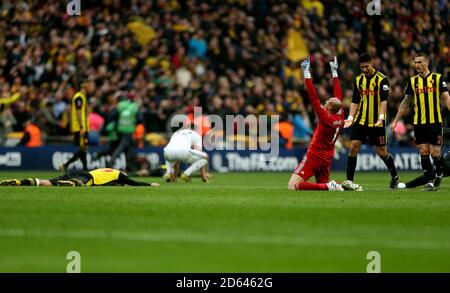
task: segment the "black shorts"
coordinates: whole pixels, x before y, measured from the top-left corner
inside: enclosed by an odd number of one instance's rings
[[[435,124],[421,125],[414,125],[414,129],[415,143],[416,145],[423,144],[429,144],[437,146],[442,146],[444,138],[443,133],[443,128],[442,124],[438,123],[433,123]]]
[[[55,178],[53,178],[49,180],[52,184],[52,185],[56,186],[58,181],[63,180],[77,179],[84,183],[85,184],[91,180],[93,180],[92,176],[89,172],[81,170],[78,170],[74,171],[69,171],[66,173],[62,175]]]
[[[85,132],[84,135],[81,135],[80,132],[75,132],[74,135],[74,144],[75,146],[84,147],[88,146],[88,132]]]
[[[387,144],[387,140],[386,129],[384,125],[381,127],[371,127],[365,126],[358,124],[353,124],[352,129],[350,140],[357,140],[363,142],[361,143],[365,143],[367,138],[369,138],[369,140],[372,145],[379,146],[384,146]]]

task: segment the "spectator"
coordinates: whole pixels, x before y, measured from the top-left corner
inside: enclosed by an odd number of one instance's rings
[[[133,134],[136,128],[138,120],[139,110],[139,106],[133,101],[131,97],[121,96],[121,100],[118,105],[118,109],[117,131],[119,143],[115,150],[113,152],[110,160],[107,165],[110,167],[112,167],[115,161],[123,151],[126,154],[127,168],[132,170],[133,166],[132,161],[134,153],[135,146],[133,138]]]
[[[41,136],[41,132],[39,127],[37,126],[33,120],[28,120],[25,124],[25,129],[24,127],[23,135],[21,141],[16,145],[19,146],[25,146],[29,148],[33,148],[42,146]]]
[[[0,112],[1,113],[0,118],[0,146],[3,145],[6,139],[6,134],[12,132],[13,130],[13,125],[17,124],[16,123],[16,120],[10,108],[8,106],[6,109]]]
[[[302,145],[306,145],[310,140],[313,134],[313,130],[310,125],[309,120],[307,114],[304,109],[303,111],[297,112],[294,114],[293,118],[294,132],[294,136],[295,140]]]
[[[89,116],[89,122],[90,128],[88,142],[89,140],[89,144],[95,146],[99,144],[100,140],[100,132],[102,131],[105,121],[105,119],[100,114],[99,106],[95,104],[95,98],[91,98],[89,102],[90,102],[90,108],[92,108],[92,111],[90,111]]]
[[[412,74],[411,59],[415,52],[424,51],[430,54],[432,71],[441,71],[448,81],[450,72],[448,64],[450,48],[449,19],[450,4],[445,1],[415,1],[404,0],[383,2],[383,14],[377,17],[369,17],[365,12],[367,1],[326,0],[278,1],[274,0],[224,1],[158,1],[136,0],[131,4],[120,1],[106,1],[110,4],[86,5],[80,17],[69,17],[64,14],[66,2],[50,0],[43,5],[41,1],[28,1],[25,7],[20,0],[0,4],[2,15],[0,19],[0,97],[10,97],[12,93],[21,93],[21,98],[9,104],[16,121],[13,131],[22,131],[24,123],[34,111],[45,108],[44,99],[54,99],[53,116],[58,122],[57,134],[64,135],[69,133],[67,109],[71,98],[80,84],[88,80],[95,83],[95,96],[102,108],[99,114],[109,123],[109,109],[116,106],[113,94],[120,91],[132,91],[142,106],[146,132],[167,132],[167,123],[172,115],[195,103],[222,116],[228,114],[249,114],[248,109],[257,114],[286,114],[296,105],[302,103],[308,113],[312,113],[310,103],[300,99],[306,95],[296,62],[287,57],[288,32],[294,31],[301,34],[315,68],[314,78],[318,93],[330,91],[324,68],[331,56],[337,55],[341,66],[342,85],[347,104],[352,92],[352,79],[359,70],[357,58],[360,52],[369,51],[376,58],[374,66],[387,73],[391,84],[391,95],[387,113],[394,115],[402,98],[404,78]],[[405,126],[409,129],[411,117],[405,117]],[[135,31],[129,27],[130,22],[134,24]],[[293,91],[299,96],[292,99]]]

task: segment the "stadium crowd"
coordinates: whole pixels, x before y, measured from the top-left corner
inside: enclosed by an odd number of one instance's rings
[[[95,128],[100,132],[106,126],[118,101],[119,93],[124,93],[140,105],[141,117],[147,133],[163,133],[168,131],[167,120],[175,113],[191,113],[194,106],[201,106],[204,114],[216,114],[224,117],[228,114],[280,114],[285,127],[282,134],[288,141],[292,135],[299,144],[309,141],[315,122],[314,114],[308,101],[297,60],[291,60],[286,52],[291,32],[300,31],[314,66],[313,76],[319,96],[325,99],[333,92],[328,63],[334,55],[338,56],[345,101],[348,106],[352,95],[352,82],[359,73],[358,54],[367,50],[374,58],[375,67],[387,75],[391,86],[388,115],[393,119],[404,92],[404,83],[408,76],[415,74],[411,59],[417,51],[428,52],[432,61],[431,70],[442,73],[449,81],[449,22],[450,2],[443,0],[417,0],[381,1],[381,16],[369,16],[366,12],[367,1],[325,0],[321,1],[235,0],[140,0],[122,1],[118,0],[82,1],[81,16],[69,16],[66,12],[67,1],[23,1],[3,0],[0,5],[0,93],[1,102],[0,135],[4,137],[5,133],[22,131],[30,117],[34,117],[42,132],[49,135],[68,135],[70,99],[82,82],[92,83],[95,89],[89,100]],[[392,145],[410,145],[412,126],[410,115],[399,126]],[[22,93],[19,99],[8,98],[15,92]],[[450,121],[448,111],[445,110],[446,121]]]

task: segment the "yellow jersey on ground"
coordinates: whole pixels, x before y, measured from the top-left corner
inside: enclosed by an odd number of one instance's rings
[[[103,168],[101,169],[96,169],[92,171],[89,172],[91,175],[93,179],[89,181],[86,185],[88,186],[95,185],[108,185],[115,184],[119,183],[119,177],[121,173],[121,171],[109,168]]]

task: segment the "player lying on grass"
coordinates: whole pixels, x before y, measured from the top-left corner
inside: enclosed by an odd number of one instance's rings
[[[288,190],[320,190],[343,191],[342,186],[333,180],[329,182],[331,164],[334,153],[334,147],[340,131],[344,124],[344,113],[342,101],[342,91],[337,71],[338,67],[337,57],[330,63],[331,70],[333,78],[334,96],[327,100],[324,106],[322,106],[312,81],[309,69],[310,65],[309,59],[302,62],[301,67],[303,71],[308,96],[318,117],[319,122],[316,128],[310,145],[304,158],[298,165],[292,175],[288,184]],[[359,186],[355,184],[348,187],[352,190],[356,190]],[[306,182],[313,176],[315,176],[316,182]]]
[[[176,131],[172,136],[168,144],[164,149],[164,158],[165,156],[167,170],[164,179],[168,182],[176,181],[179,170],[180,161],[191,165],[180,175],[181,179],[187,182],[191,180],[191,174],[199,170],[200,170],[201,177],[203,182],[208,182],[208,175],[206,171],[206,166],[208,162],[208,155],[202,151],[202,138],[197,132],[188,128],[184,128]]]
[[[64,175],[51,179],[45,179],[31,178],[19,180],[17,179],[4,180],[0,181],[0,186],[112,186],[116,185],[145,186],[151,186],[155,187],[160,185],[157,183],[151,183],[134,181],[125,173],[118,170],[106,168],[98,169],[90,171],[84,171],[80,170],[76,171],[67,171]]]
[[[429,176],[428,176],[424,174],[406,183],[399,183],[398,188],[404,189],[405,188],[414,188],[419,186],[423,186],[429,183]],[[450,151],[444,155],[444,162],[443,177],[449,177],[450,175]],[[434,178],[436,172],[434,168],[433,171],[431,175],[432,177],[430,178]],[[433,189],[436,190],[438,189]]]

